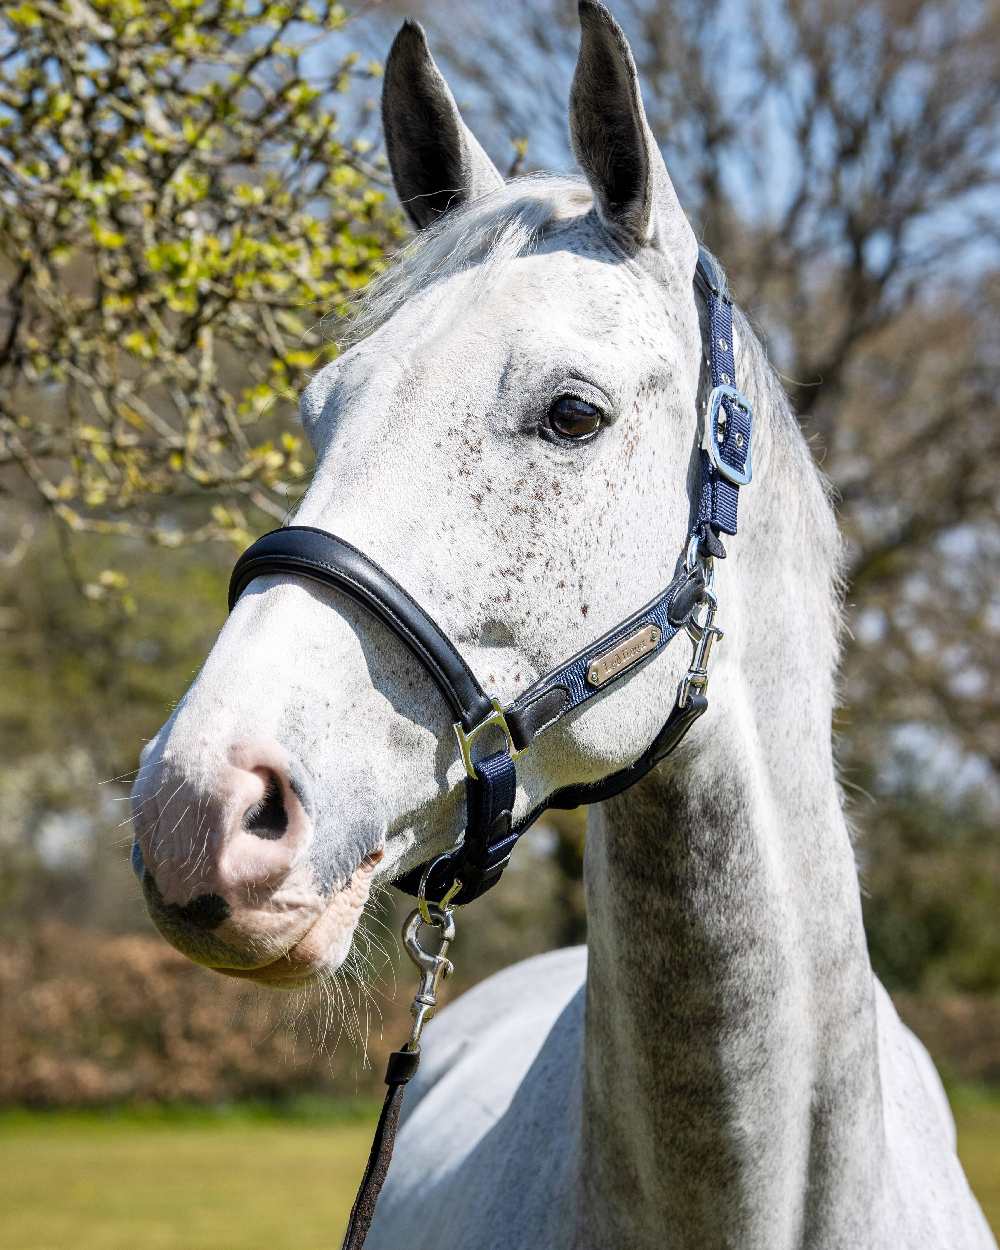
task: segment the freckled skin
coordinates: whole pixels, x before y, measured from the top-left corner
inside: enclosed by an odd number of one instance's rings
[[[834,589],[839,550],[834,518],[807,448],[759,344],[736,315],[737,376],[755,406],[754,483],[740,498],[740,530],[717,574],[725,640],[713,658],[710,708],[676,755],[626,796],[591,812],[587,846],[588,948],[532,959],[477,987],[433,1023],[367,1250],[899,1250],[986,1250],[994,1244],[959,1169],[944,1094],[925,1052],[900,1023],[867,962],[853,856],[836,783],[830,738],[839,616]],[[572,179],[500,185],[459,120],[449,129],[460,149],[441,154],[440,129],[427,137],[452,197],[418,183],[430,161],[405,159],[395,145],[419,111],[406,91],[412,73],[447,118],[455,102],[435,86],[422,36],[405,27],[387,65],[389,153],[402,203],[467,204],[430,238],[443,260],[374,331],[316,376],[302,399],[302,421],[318,452],[318,471],[294,520],[328,529],[361,547],[431,611],[490,691],[504,701],[634,610],[670,580],[683,554],[696,489],[703,327],[692,284],[697,246],[644,121],[628,47],[602,7],[587,2],[570,127],[594,206]],[[288,960],[340,962],[372,880],[387,880],[450,846],[462,832],[462,774],[446,710],[424,673],[395,638],[331,591],[273,577],[256,581],[230,616],[203,670],[151,749],[194,773],[248,727],[286,746],[310,791],[315,834],[297,867],[332,904]],[[518,763],[517,816],[562,785],[599,778],[639,756],[664,721],[689,658],[681,642],[542,737]],[[600,392],[606,420],[597,439],[575,447],[546,440],[539,431],[553,396],[583,384]],[[453,263],[471,231],[540,216],[542,237],[495,264]],[[599,112],[618,109],[605,141]],[[373,850],[383,857],[373,872],[358,866]]]

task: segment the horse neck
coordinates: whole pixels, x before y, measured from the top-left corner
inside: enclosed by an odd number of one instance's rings
[[[872,1219],[878,1191],[874,1165],[881,1124],[872,978],[862,926],[855,864],[836,784],[830,739],[836,636],[831,570],[837,554],[832,519],[799,436],[780,426],[761,430],[759,497],[746,503],[746,531],[731,542],[731,557],[719,577],[720,620],[728,635],[714,654],[709,708],[676,758],[626,795],[592,812],[585,868],[589,932],[582,1204],[588,1243],[608,1246],[727,1245],[774,1250],[802,1243],[824,1244],[824,1221],[847,1210]]]

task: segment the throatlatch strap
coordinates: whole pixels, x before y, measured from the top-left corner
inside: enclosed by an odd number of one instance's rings
[[[376,1129],[365,1171],[351,1211],[342,1250],[361,1250],[370,1228],[378,1198],[386,1177],[392,1156],[405,1087],[418,1068],[420,1051],[401,1050],[390,1054],[385,1077],[387,1091]]]

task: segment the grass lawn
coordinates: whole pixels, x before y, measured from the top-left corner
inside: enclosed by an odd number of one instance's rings
[[[0,1246],[5,1250],[330,1250],[338,1246],[369,1143],[375,1108],[353,1113],[324,1109],[312,1115],[281,1118],[240,1110],[230,1114],[0,1114]],[[955,1100],[960,1149],[970,1179],[994,1228],[1000,1230],[1000,1097],[959,1090]]]
[[[332,1250],[339,1245],[367,1151],[375,1116],[310,1120],[210,1115],[156,1118],[46,1114],[0,1117],[0,1243],[3,1250]]]
[[[952,1092],[952,1102],[958,1129],[958,1149],[970,1183],[999,1242],[1000,1240],[1000,1092],[958,1089]]]

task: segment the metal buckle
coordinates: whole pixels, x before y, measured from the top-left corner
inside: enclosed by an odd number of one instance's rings
[[[707,406],[705,448],[713,468],[723,477],[735,486],[746,486],[752,481],[752,456],[749,436],[744,470],[740,470],[724,461],[720,455],[717,434],[717,420],[723,399],[727,398],[747,412],[752,427],[753,412],[752,405],[736,387],[727,385],[720,385],[713,388],[710,394]]]
[[[465,731],[461,722],[455,722],[454,728],[467,774],[474,779],[478,779],[472,757],[472,746],[478,736],[484,731],[492,727],[500,730],[506,739],[508,752],[511,759],[515,759],[522,753],[516,750],[512,735],[505,718],[504,709],[496,698],[490,700],[494,711],[469,731]]]

